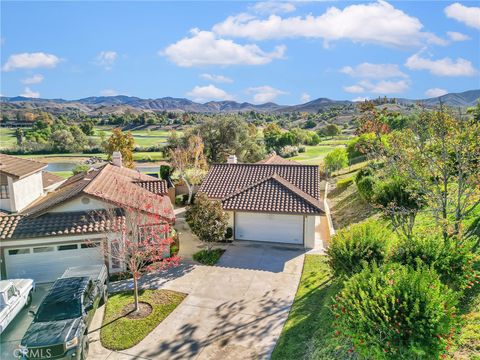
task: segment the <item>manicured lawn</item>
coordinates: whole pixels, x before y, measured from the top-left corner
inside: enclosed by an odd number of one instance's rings
[[[52,173],[64,178],[68,178],[72,176],[73,174],[73,172],[71,171],[60,171],[58,172],[52,172]]]
[[[145,290],[140,293],[140,301],[145,302],[151,305],[153,310],[149,315],[141,319],[129,319],[123,315],[123,310],[126,305],[133,302],[133,292],[124,292],[110,295],[106,307],[100,336],[102,345],[108,349],[117,350],[127,349],[137,344],[143,339],[179,305],[186,296],[186,294],[165,290]]]
[[[323,160],[328,153],[335,148],[332,146],[326,146],[319,145],[315,146],[306,146],[306,152],[301,153],[297,156],[290,158],[292,160],[297,161],[303,164],[308,165],[319,165]]]
[[[339,359],[348,358],[344,351],[337,349],[332,324],[334,318],[330,308],[332,298],[340,289],[339,285],[331,280],[330,270],[325,257],[320,255],[306,255],[302,275],[292,308],[273,353],[271,359],[275,360],[316,358],[317,359]]]
[[[225,251],[224,249],[216,248],[218,249],[213,249],[209,252],[206,250],[202,250],[193,254],[193,259],[201,264],[213,266],[214,265],[218,262],[220,258]]]
[[[14,133],[15,133],[15,129],[4,128],[0,128],[0,148],[8,148],[12,147],[17,144],[16,143],[16,139]]]

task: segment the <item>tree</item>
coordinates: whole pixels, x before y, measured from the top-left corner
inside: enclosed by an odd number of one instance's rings
[[[173,242],[169,223],[162,217],[172,210],[163,207],[164,202],[159,197],[161,196],[145,191],[136,191],[117,180],[113,185],[116,189],[116,193],[123,194],[125,198],[129,199],[129,206],[122,202],[115,203],[116,207],[94,212],[93,215],[105,223],[110,225],[105,228],[105,233],[110,242],[110,246],[104,246],[103,251],[106,256],[110,257],[116,265],[132,275],[133,279],[133,286],[135,311],[139,310],[138,289],[138,281],[142,274],[178,265],[180,259],[176,256],[170,256],[170,246]]]
[[[320,134],[326,136],[330,136],[332,137],[340,134],[341,132],[341,130],[337,125],[333,124],[329,124],[320,129]]]
[[[207,168],[207,163],[204,154],[204,146],[202,140],[199,136],[193,135],[188,138],[187,143],[170,150],[170,161],[175,170],[173,175],[183,180],[188,188],[189,194],[187,204],[190,204],[193,194],[193,186],[200,184],[206,174]]]
[[[209,200],[205,194],[197,194],[194,204],[188,207],[186,213],[186,220],[192,231],[200,240],[206,244],[208,252],[212,251],[213,243],[224,240],[228,225],[228,215],[222,210],[221,203],[215,200]]]
[[[85,135],[90,136],[94,135],[94,125],[93,121],[89,120],[85,120],[87,121],[83,121],[79,126]]]
[[[278,124],[274,123],[271,123],[266,126],[265,127],[263,131],[265,144],[268,151],[274,150],[277,149],[278,140],[282,134],[282,130]]]
[[[25,140],[25,137],[24,132],[22,128],[18,128],[15,130],[15,134],[17,145],[20,146],[21,146]]]
[[[408,183],[422,193],[438,222],[442,226],[444,239],[453,234],[461,237],[463,219],[475,209],[480,204],[480,149],[478,145],[480,140],[480,123],[471,118],[465,117],[455,118],[449,111],[442,107],[433,111],[425,111],[421,113],[417,121],[410,128],[400,132],[393,133],[383,151],[385,162],[388,166],[387,171],[396,172]]]
[[[134,168],[133,153],[135,142],[132,133],[129,131],[124,133],[121,129],[117,128],[112,131],[112,135],[108,139],[105,145],[105,151],[108,155],[108,159],[111,160],[113,152],[118,151],[121,153],[122,157],[123,165],[128,168]]]
[[[340,147],[337,147],[326,155],[324,161],[326,169],[329,173],[336,171],[345,167],[348,165],[348,158],[347,153],[345,149]]]
[[[84,149],[87,144],[87,138],[83,131],[76,125],[71,125],[73,126],[70,126],[69,130],[75,140],[74,145],[73,143],[70,147],[70,151],[79,151]]]
[[[53,132],[51,136],[51,140],[53,148],[54,151],[62,153],[63,152],[68,152],[73,147],[75,143],[75,139],[71,133],[67,130],[58,130],[54,132]]]

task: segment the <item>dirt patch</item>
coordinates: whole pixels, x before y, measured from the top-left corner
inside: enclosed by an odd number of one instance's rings
[[[125,317],[129,319],[142,319],[150,315],[153,310],[153,308],[149,303],[143,302],[139,302],[139,309],[136,311],[134,311],[134,307],[135,307],[134,303],[130,303],[125,306],[122,311],[122,317]]]

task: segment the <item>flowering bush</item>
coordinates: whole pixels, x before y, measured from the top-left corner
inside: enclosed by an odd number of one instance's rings
[[[398,264],[388,264],[380,267],[375,265],[371,268],[367,268],[347,281],[344,288],[336,297],[332,308],[335,318],[334,324],[339,341],[353,344],[351,351],[370,359],[436,359],[448,350],[457,322],[456,313],[457,295],[441,282],[436,272],[425,267],[420,267],[416,269]]]
[[[479,283],[480,277],[479,273],[475,268],[475,263],[480,261],[479,255],[473,251],[476,242],[472,240],[466,239],[460,242],[455,239],[446,239],[445,241],[441,235],[431,236],[417,236],[411,239],[405,239],[401,241],[395,247],[392,256],[392,260],[402,264],[417,267],[420,260],[421,263],[434,268],[439,275],[442,282],[455,290],[462,290],[470,288]]]
[[[339,277],[346,276],[350,276],[362,270],[364,266],[374,262],[380,264],[384,262],[388,255],[389,244],[394,237],[393,233],[381,224],[375,221],[368,221],[363,223],[357,224],[341,230],[334,236],[327,251],[328,260],[335,276]]]
[[[288,146],[285,146],[279,150],[279,155],[285,158],[293,157],[298,155],[299,151],[298,147],[296,146],[286,145]]]

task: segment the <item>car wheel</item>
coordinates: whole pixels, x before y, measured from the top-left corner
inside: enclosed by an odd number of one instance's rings
[[[88,335],[86,334],[85,333],[82,348],[81,356],[81,360],[87,360],[88,355],[89,347]]]
[[[32,292],[30,291],[28,295],[27,300],[25,304],[25,308],[29,307],[31,305],[32,301]]]

